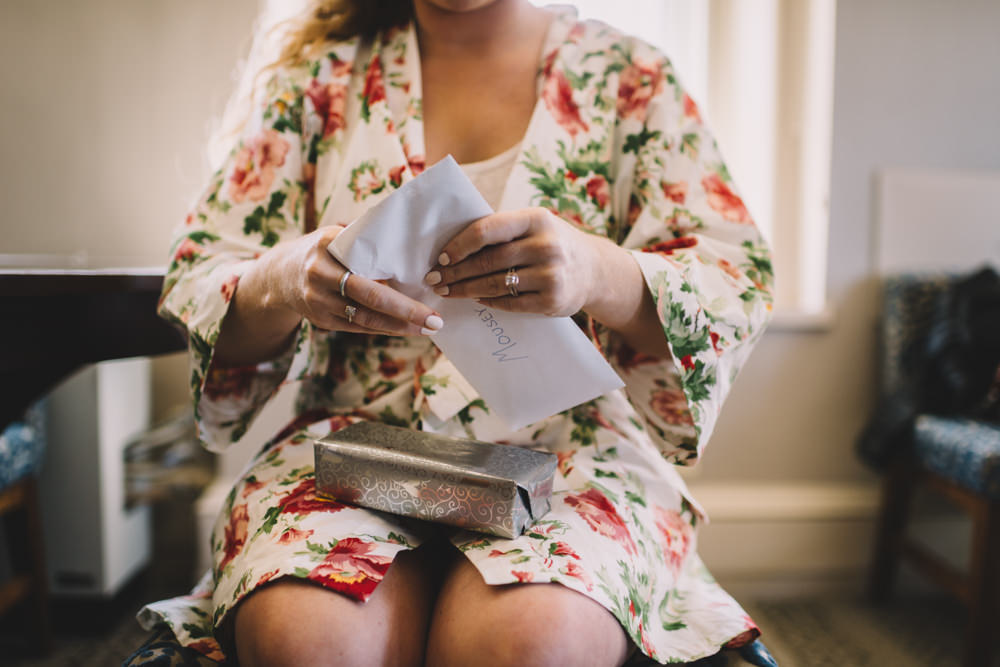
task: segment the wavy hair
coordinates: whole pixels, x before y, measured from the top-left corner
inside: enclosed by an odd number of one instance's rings
[[[238,65],[235,77],[237,84],[213,130],[210,134],[207,153],[210,166],[214,169],[218,168],[232,149],[234,143],[246,124],[250,109],[261,94],[269,74],[277,70],[302,64],[317,56],[325,44],[357,37],[370,38],[380,31],[406,23],[413,18],[412,0],[271,0],[268,7],[256,21],[253,40],[247,58]]]

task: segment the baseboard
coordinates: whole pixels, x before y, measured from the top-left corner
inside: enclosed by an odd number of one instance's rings
[[[754,599],[833,593],[860,594],[871,561],[879,499],[879,488],[876,484],[791,482],[783,483],[692,483],[689,488],[710,515],[710,522],[700,530],[698,552],[718,580],[739,597]],[[960,514],[935,512],[924,519],[915,521],[911,533],[931,544],[950,561],[959,565],[967,561],[969,538],[968,523]]]

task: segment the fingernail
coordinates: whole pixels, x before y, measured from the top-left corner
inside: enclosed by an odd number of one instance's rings
[[[433,291],[440,296],[447,296],[449,293],[449,286],[443,286],[434,289]]]
[[[425,328],[421,328],[420,332],[422,335],[429,336],[438,333],[438,330],[434,329]]]
[[[442,317],[433,314],[428,316],[425,320],[424,325],[427,330],[432,330],[436,331],[442,328],[444,323]]]
[[[429,285],[435,285],[441,282],[441,274],[436,271],[430,271],[425,277],[425,283]]]
[[[447,253],[442,252],[439,256],[438,263],[443,266],[447,266],[450,262],[450,258]]]

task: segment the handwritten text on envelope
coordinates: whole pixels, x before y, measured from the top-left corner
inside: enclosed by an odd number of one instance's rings
[[[426,273],[431,269],[445,244],[470,222],[494,212],[450,155],[397,190],[348,226],[329,246],[330,253],[353,272],[371,279],[386,279],[393,288],[440,311],[446,325],[432,337],[435,343],[485,401],[489,408],[515,430],[624,386],[621,380],[572,319],[525,313],[511,313],[485,307],[470,299],[443,299],[422,282]],[[443,420],[452,415],[436,415]]]

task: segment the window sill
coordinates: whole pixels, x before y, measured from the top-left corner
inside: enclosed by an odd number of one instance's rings
[[[820,310],[810,310],[799,308],[780,308],[776,309],[767,331],[778,332],[811,333],[823,333],[831,331],[835,322],[835,314],[833,309],[828,303]]]

